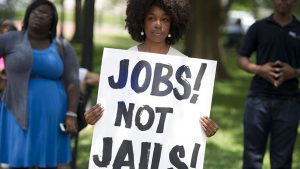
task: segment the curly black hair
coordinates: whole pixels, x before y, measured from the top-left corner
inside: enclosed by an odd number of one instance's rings
[[[27,7],[23,21],[23,23],[22,30],[26,30],[28,27],[29,17],[32,11],[38,7],[42,5],[47,5],[51,7],[52,11],[52,17],[51,26],[49,32],[49,39],[51,40],[56,37],[57,33],[56,29],[58,21],[58,16],[57,11],[55,6],[51,1],[47,0],[35,0]]]
[[[164,10],[166,14],[170,16],[171,20],[170,33],[172,36],[166,38],[166,44],[172,45],[176,43],[186,32],[189,20],[190,12],[190,5],[189,0],[128,0],[127,3],[126,16],[125,23],[126,21],[125,29],[126,27],[133,40],[140,42],[145,42],[145,36],[142,36],[140,32],[144,30],[144,20],[148,12],[152,6],[157,6]]]

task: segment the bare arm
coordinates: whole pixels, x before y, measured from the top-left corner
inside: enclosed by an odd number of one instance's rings
[[[271,83],[275,86],[276,86],[276,81],[279,76],[278,71],[275,67],[275,66],[274,62],[269,62],[263,65],[258,65],[254,63],[252,63],[248,57],[244,56],[240,56],[239,58],[238,56],[237,64],[241,69],[249,73],[251,73],[259,76],[263,78]]]
[[[78,103],[79,99],[79,86],[74,84],[70,84],[67,89],[68,107],[68,111],[72,112],[76,114],[77,110]],[[77,118],[74,116],[67,115],[65,121],[66,125],[66,129],[68,133],[75,134],[77,131]]]
[[[257,75],[263,78],[268,81],[276,87],[280,86],[281,84],[287,80],[294,78],[298,78],[300,75],[300,69],[296,69],[292,68],[289,64],[279,61],[272,62],[268,62],[262,65],[258,65],[254,63],[251,63],[248,57],[244,56],[240,56],[239,58],[238,56],[237,64],[239,67],[247,72]]]
[[[255,64],[250,62],[249,58],[244,56],[239,56],[241,57],[238,57],[237,61],[237,65],[240,66],[238,67],[249,73],[256,74],[259,68],[257,67],[259,66]]]

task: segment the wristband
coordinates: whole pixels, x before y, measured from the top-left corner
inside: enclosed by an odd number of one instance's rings
[[[73,117],[77,117],[77,114],[71,111],[67,111],[66,115],[69,116]]]

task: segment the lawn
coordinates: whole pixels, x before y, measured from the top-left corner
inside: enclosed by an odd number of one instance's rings
[[[225,51],[224,62],[232,78],[229,80],[222,80],[216,79],[214,90],[212,106],[211,117],[219,124],[220,129],[216,135],[211,138],[207,139],[206,153],[204,167],[206,169],[240,169],[242,165],[243,139],[243,127],[242,123],[244,102],[251,77],[252,76],[238,69],[235,63],[235,53]],[[99,73],[99,68],[103,47],[119,48],[126,49],[136,43],[127,36],[118,36],[96,35],[101,37],[101,42],[95,45],[95,50],[94,70]],[[77,164],[79,169],[88,169],[88,164],[89,154],[93,128],[92,126],[88,126],[84,130],[80,132],[79,148],[78,153],[78,159]],[[300,168],[299,158],[300,156],[300,143],[298,138],[295,149],[293,168]],[[265,162],[263,169],[269,169],[269,155],[267,151],[264,162]],[[96,100],[97,90],[93,90],[93,100]]]

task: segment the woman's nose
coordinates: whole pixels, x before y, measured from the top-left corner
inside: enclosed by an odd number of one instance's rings
[[[160,28],[161,26],[161,21],[160,20],[156,20],[155,25],[156,27]]]

